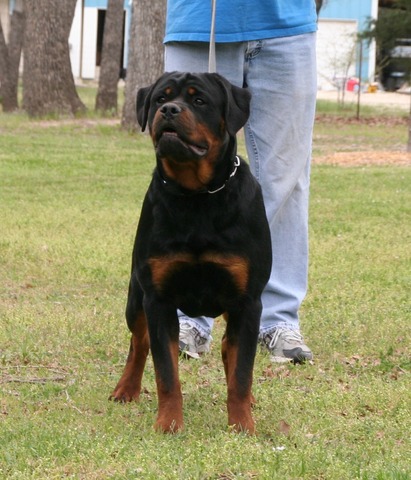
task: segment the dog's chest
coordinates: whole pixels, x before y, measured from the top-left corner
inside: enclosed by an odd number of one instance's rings
[[[245,292],[248,283],[249,269],[248,261],[239,255],[218,253],[209,251],[199,255],[195,255],[191,253],[176,253],[153,257],[148,260],[153,284],[159,292],[172,291],[180,291],[182,287],[187,290],[205,290],[203,289],[213,290],[218,288],[223,281],[226,285],[225,288],[228,287],[227,283],[231,284],[231,288],[241,294]]]

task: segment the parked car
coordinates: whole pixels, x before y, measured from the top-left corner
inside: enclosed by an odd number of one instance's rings
[[[381,70],[380,80],[385,90],[391,91],[395,91],[401,88],[405,83],[410,82],[411,72],[411,38],[407,38],[405,39],[398,39],[395,46],[391,51],[389,55],[390,59],[389,63]]]

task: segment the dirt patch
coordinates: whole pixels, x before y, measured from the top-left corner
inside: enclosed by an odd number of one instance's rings
[[[354,115],[348,116],[340,116],[329,114],[317,114],[316,119],[315,118],[316,123],[321,123],[337,125],[357,125],[378,126],[395,127],[400,126],[404,126],[408,125],[409,120],[408,116],[382,116],[364,116],[357,119]]]
[[[76,125],[85,128],[91,127],[95,127],[99,125],[106,125],[111,126],[120,125],[120,119],[116,117],[114,118],[100,118],[96,119],[84,118],[67,118],[55,120],[38,120],[33,123],[37,126],[44,128],[56,127]]]
[[[338,152],[330,155],[314,158],[313,159],[313,164],[324,164],[340,166],[361,166],[382,165],[411,166],[411,153],[403,152],[377,151],[365,151],[361,152]]]

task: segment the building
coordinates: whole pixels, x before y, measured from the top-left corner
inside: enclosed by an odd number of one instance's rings
[[[101,57],[105,16],[108,0],[78,0],[69,39],[71,63],[74,77],[85,79],[97,79]],[[127,65],[129,29],[131,18],[131,0],[124,0],[123,42],[122,57],[122,65],[125,70]]]
[[[375,43],[362,42],[362,49],[357,40],[357,35],[368,28],[368,22],[372,19],[377,19],[378,11],[378,0],[325,0],[319,16],[317,42],[318,84],[318,89],[329,89],[340,88],[351,77],[361,78],[362,82],[374,83],[375,77],[376,51]]]

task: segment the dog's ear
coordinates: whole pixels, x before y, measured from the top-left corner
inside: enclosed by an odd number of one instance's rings
[[[171,76],[176,72],[166,72],[157,79],[151,86],[140,88],[137,93],[136,106],[137,118],[138,122],[141,127],[142,131],[144,131],[146,127],[148,119],[149,112],[151,100],[152,95],[155,88],[159,83],[170,76]]]
[[[142,131],[144,132],[147,123],[149,108],[150,107],[151,95],[154,88],[155,84],[147,87],[140,88],[137,93],[136,109],[138,122],[141,127]]]
[[[250,107],[251,93],[245,88],[241,88],[231,84],[230,82],[220,75],[216,74],[213,74],[223,90],[225,94],[226,98],[225,118],[227,130],[229,134],[234,136],[245,124],[248,119],[250,111]]]

